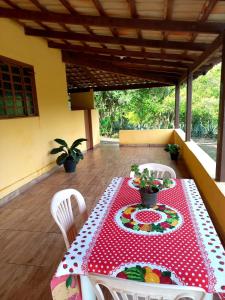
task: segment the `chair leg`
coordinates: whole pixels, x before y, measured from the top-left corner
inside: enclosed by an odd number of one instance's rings
[[[95,295],[94,290],[90,281],[88,277],[83,275],[80,275],[81,283],[82,296],[82,300],[96,300],[96,296]]]

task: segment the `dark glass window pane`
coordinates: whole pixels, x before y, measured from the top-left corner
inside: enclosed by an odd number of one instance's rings
[[[9,72],[9,68],[8,65],[4,64],[0,64],[2,65],[0,67],[3,72]]]
[[[4,100],[0,98],[0,107],[3,107],[4,105]]]
[[[33,99],[32,94],[27,94],[29,93],[26,94],[26,98],[28,101],[32,101]]]
[[[22,107],[23,105],[23,101],[21,100],[17,100],[16,103],[17,108],[18,107]]]
[[[2,74],[2,79],[6,81],[10,81],[10,75],[5,73]]]
[[[16,91],[21,91],[22,89],[22,85],[14,84],[14,87]]]
[[[3,92],[4,91],[0,90],[0,98],[3,97]]]
[[[30,73],[32,73],[30,68],[23,68],[23,72],[24,76],[28,76],[32,74]]]
[[[28,115],[33,115],[34,114],[34,110],[31,106],[29,109],[28,107]]]
[[[19,76],[13,76],[14,83],[15,82],[21,82],[21,77]]]
[[[27,83],[31,83],[31,78],[28,77],[24,77],[24,82]]]
[[[16,74],[20,74],[20,68],[18,67],[13,66],[12,68],[11,66],[12,73]]]
[[[16,114],[15,113],[15,112],[13,107],[7,107],[7,115],[11,116]]]
[[[23,94],[18,92],[16,92],[15,95],[16,100],[22,100],[23,98]]]
[[[20,115],[24,115],[25,113],[24,112],[24,108],[22,107],[18,108],[17,109],[17,114]]]
[[[0,115],[3,116],[5,115],[5,111],[3,107],[0,106]]]
[[[6,89],[11,89],[11,83],[5,82],[3,82],[3,87]]]
[[[13,100],[13,96],[11,91],[6,91],[5,94],[6,104],[9,105],[13,105],[14,101]]]
[[[32,91],[32,87],[27,85],[26,85],[25,89],[26,87],[26,91]]]

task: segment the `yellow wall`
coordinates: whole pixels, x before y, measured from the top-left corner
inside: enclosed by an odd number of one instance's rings
[[[197,144],[192,141],[188,142],[184,142],[184,133],[180,130],[174,130],[174,143],[181,145],[181,153],[186,165],[195,181],[209,211],[210,215],[213,220],[218,231],[225,244],[225,183],[219,183],[214,181],[215,174],[215,170],[216,164]]]
[[[164,145],[172,142],[173,138],[173,129],[153,129],[151,130],[120,130],[119,135],[119,142],[121,145],[126,144],[147,144]]]
[[[99,115],[97,110],[91,110],[92,124],[93,143],[93,146],[97,145],[100,143],[100,139],[99,122]]]
[[[78,109],[93,109],[94,107],[94,94],[92,89],[90,92],[74,93],[71,94],[71,107],[73,110]]]
[[[39,111],[40,117],[35,117],[0,120],[0,138],[1,142],[0,153],[1,160],[0,175],[0,198],[8,194],[29,181],[49,170],[56,164],[54,163],[56,156],[47,154],[54,145],[53,138],[60,137],[65,139],[71,143],[75,138],[85,137],[84,115],[83,111],[69,111],[68,106],[68,102],[65,72],[65,65],[62,63],[60,51],[48,48],[46,41],[40,38],[25,36],[23,28],[10,20],[0,18],[0,25],[1,30],[0,39],[0,55],[2,55],[34,66]],[[84,143],[82,150],[86,150],[86,144]]]

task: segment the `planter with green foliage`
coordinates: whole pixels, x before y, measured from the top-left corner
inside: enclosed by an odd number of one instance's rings
[[[149,207],[153,207],[156,205],[157,201],[157,196],[158,192],[162,190],[171,186],[172,182],[170,178],[159,179],[154,176],[154,171],[150,171],[150,170],[146,168],[141,172],[138,165],[136,164],[135,164],[131,166],[131,171],[135,173],[134,174],[133,183],[137,183],[139,184],[134,186],[138,186],[141,198],[142,204],[143,205],[149,208]]]
[[[165,151],[169,152],[171,157],[171,160],[177,160],[179,155],[180,150],[180,146],[177,144],[167,144],[166,148],[165,146]]]
[[[55,154],[62,153],[57,157],[56,162],[59,166],[64,165],[64,167],[65,171],[69,173],[75,171],[77,163],[79,162],[79,160],[83,159],[83,155],[81,151],[77,148],[82,142],[87,141],[86,139],[82,138],[75,140],[69,148],[68,144],[62,139],[56,138],[54,141],[58,143],[60,146],[56,148],[53,148],[50,152],[50,154]]]

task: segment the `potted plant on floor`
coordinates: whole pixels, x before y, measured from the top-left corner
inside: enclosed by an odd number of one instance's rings
[[[177,144],[167,144],[166,148],[165,146],[165,151],[169,152],[171,157],[171,160],[177,160],[179,155],[180,150],[180,146]]]
[[[83,142],[88,140],[83,138],[82,138],[75,140],[72,144],[70,148],[64,139],[56,138],[54,141],[58,143],[60,146],[56,148],[53,148],[50,152],[50,154],[55,154],[62,153],[56,158],[56,162],[59,166],[64,164],[64,168],[66,172],[70,173],[75,171],[77,163],[82,159],[83,159],[83,155],[81,151],[77,148]]]

